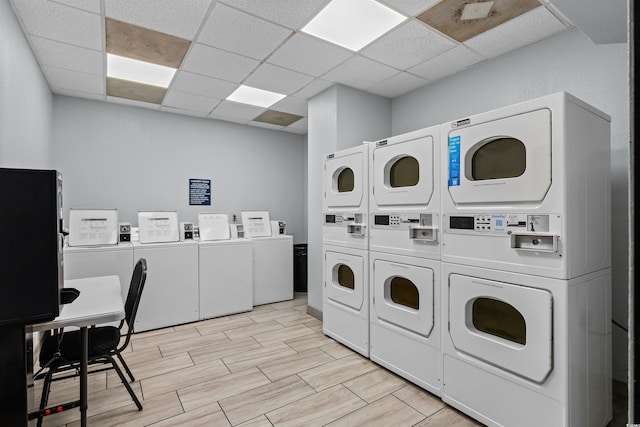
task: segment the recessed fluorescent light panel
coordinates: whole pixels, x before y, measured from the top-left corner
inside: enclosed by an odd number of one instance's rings
[[[405,20],[405,16],[373,0],[333,0],[322,10],[304,27],[302,31],[351,50],[358,51]]]
[[[255,88],[243,85],[242,85],[225,99],[231,101],[258,106],[267,108],[284,98],[286,95]]]
[[[176,71],[176,69],[111,54],[107,54],[107,76],[140,83],[167,88],[169,85]]]

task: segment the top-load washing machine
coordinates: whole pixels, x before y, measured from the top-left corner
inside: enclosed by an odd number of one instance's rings
[[[611,262],[610,233],[610,116],[566,93],[561,92],[448,123],[442,125],[442,141],[448,147],[442,158],[442,210],[443,220],[442,261],[563,279],[568,279],[609,267]]]
[[[369,176],[368,164],[369,150],[369,143],[364,143],[361,145],[326,155],[324,162],[323,193],[323,240],[324,244],[364,249],[368,249],[368,229],[367,224]]]
[[[370,180],[369,195],[369,213],[370,219],[369,250],[440,260],[439,234],[440,190],[439,180],[440,130],[439,125],[392,137],[373,143],[370,150],[369,173]]]
[[[369,353],[369,291],[368,270],[369,266],[368,239],[368,165],[370,144],[364,144],[329,154],[324,158],[323,195],[323,333],[367,357]]]
[[[230,239],[230,230],[228,217],[227,213],[198,213],[198,221],[200,236],[198,241],[199,319],[205,319],[249,311],[253,308],[253,256],[252,240],[243,238]]]

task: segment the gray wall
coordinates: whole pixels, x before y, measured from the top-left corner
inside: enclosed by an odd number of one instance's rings
[[[305,241],[304,193],[304,136],[208,119],[183,116],[140,108],[55,95],[53,123],[53,165],[63,172],[65,208],[118,208],[120,220],[137,224],[137,211],[142,210],[177,210],[181,221],[197,222],[197,212],[219,212],[236,213],[240,221],[240,210],[269,210],[270,218],[287,221],[287,234],[293,234],[295,243]],[[211,179],[212,188],[211,206],[189,206],[188,190],[189,178]]]
[[[609,114],[612,118],[611,126],[612,172],[612,228],[613,318],[623,325],[627,325],[628,290],[627,286],[628,260],[628,197],[629,89],[627,59],[627,44],[596,45],[577,30],[570,30],[538,43],[477,65],[471,69],[432,84],[393,100],[393,135],[444,122],[560,91],[567,91]],[[627,382],[627,334],[619,328],[613,325],[614,349],[614,378]]]
[[[51,125],[52,107],[52,95],[13,12],[8,1],[0,1],[0,167],[41,168],[50,168]]]
[[[308,305],[317,310],[322,310],[322,192],[323,160],[326,154],[362,144],[363,141],[371,141],[389,136],[391,129],[391,103],[389,99],[340,85],[336,85],[329,88],[309,101],[308,152],[308,224]]]

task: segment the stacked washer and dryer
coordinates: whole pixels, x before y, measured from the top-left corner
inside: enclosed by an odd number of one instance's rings
[[[369,144],[365,144],[327,155],[324,162],[323,233],[323,332],[327,335],[365,356],[369,357],[369,239],[367,223],[368,217],[368,170]]]
[[[611,356],[610,116],[563,92],[426,129],[416,131],[328,155],[325,160],[323,249],[324,259],[323,332],[418,385],[481,422],[491,426],[604,426],[612,419]]]
[[[442,139],[447,148],[443,156],[442,173],[442,320],[449,327],[443,330],[443,400],[489,426],[604,426],[612,419],[611,365],[610,117],[566,93],[559,93],[442,125]]]
[[[382,140],[372,144],[370,151],[369,229],[370,268],[370,359],[436,395],[441,395],[440,262],[440,252],[438,232],[440,225],[440,191],[439,180],[440,126],[435,126]]]

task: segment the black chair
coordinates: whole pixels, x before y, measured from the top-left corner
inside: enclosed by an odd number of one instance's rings
[[[125,304],[125,317],[118,327],[110,326],[104,326],[92,327],[88,329],[88,366],[99,364],[109,364],[110,366],[100,369],[89,371],[93,373],[111,369],[115,370],[137,406],[138,410],[142,410],[142,405],[117,364],[114,357],[118,358],[133,383],[135,380],[121,353],[128,345],[133,332],[135,319],[147,275],[147,266],[145,258],[140,258],[135,265]],[[44,368],[40,370],[48,369],[44,377],[44,381],[40,405],[41,410],[46,407],[50,390],[51,382],[76,376],[78,375],[81,356],[80,337],[80,330],[76,330],[68,332],[60,331],[53,334],[49,334],[44,338],[39,357],[40,365]],[[54,374],[69,370],[75,370],[74,374],[53,378]],[[122,329],[126,321],[127,327],[126,336]],[[38,425],[41,425],[42,418],[38,418]],[[120,346],[120,340],[124,336],[124,341]],[[35,378],[43,378],[42,373]]]

